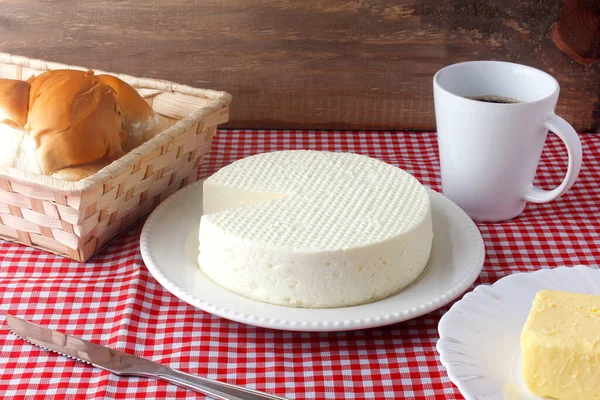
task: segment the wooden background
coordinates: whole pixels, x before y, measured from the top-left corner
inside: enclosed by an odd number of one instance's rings
[[[35,0],[0,0],[0,51],[32,57],[142,76],[167,79],[194,86],[226,90],[235,96],[230,127],[251,128],[302,128],[435,129],[431,81],[436,70],[450,63],[478,59],[508,60],[541,68],[558,78],[562,86],[558,112],[582,132],[600,130],[600,68],[596,59],[597,47],[588,48],[587,66],[579,63],[559,49],[549,36],[553,25],[561,16],[562,0],[550,0],[214,0],[124,1],[76,0],[47,1]],[[570,30],[583,26],[593,46],[598,46],[600,33],[592,31],[600,15],[596,1],[564,0],[576,7],[581,4],[593,8],[579,21],[565,25],[567,39],[580,43],[580,38]]]

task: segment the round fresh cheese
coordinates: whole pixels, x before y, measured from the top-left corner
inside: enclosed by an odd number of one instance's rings
[[[265,153],[239,160],[220,170],[203,183],[203,215],[200,222],[199,240],[200,244],[199,265],[203,272],[216,283],[243,296],[270,303],[290,306],[315,308],[349,306],[374,301],[396,293],[417,279],[427,264],[432,242],[432,228],[429,197],[426,189],[409,173],[378,160],[355,154],[299,150]]]

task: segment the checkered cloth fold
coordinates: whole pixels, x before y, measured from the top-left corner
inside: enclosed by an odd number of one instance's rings
[[[32,346],[10,334],[4,323],[3,314],[10,313],[95,342],[157,361],[185,371],[298,399],[380,399],[463,398],[446,376],[435,349],[438,320],[449,306],[411,321],[371,330],[335,333],[298,333],[269,330],[228,321],[196,309],[173,296],[155,281],[142,262],[138,245],[142,224],[138,224],[84,265],[21,245],[0,241],[0,393],[6,398],[148,399],[181,397],[191,399],[203,396],[159,381],[120,377]],[[488,284],[514,272],[581,264],[597,267],[600,259],[600,135],[584,134],[581,138],[584,151],[584,160],[580,178],[568,193],[553,203],[528,206],[522,216],[512,221],[496,224],[478,224],[485,241],[486,257],[484,269],[476,284]],[[199,173],[204,177],[237,159],[261,152],[288,149],[312,149],[355,152],[378,158],[412,172],[424,184],[438,191],[441,186],[435,133],[330,131],[220,131]],[[566,151],[558,138],[550,134],[537,175],[537,184],[549,188],[559,185],[566,169]]]

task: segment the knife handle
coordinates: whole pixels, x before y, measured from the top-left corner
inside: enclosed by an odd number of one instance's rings
[[[160,379],[168,382],[206,395],[218,400],[287,400],[285,398],[251,389],[209,379],[193,375],[171,368],[166,368],[155,375]]]

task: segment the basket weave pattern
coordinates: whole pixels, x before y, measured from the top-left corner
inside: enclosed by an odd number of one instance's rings
[[[78,261],[86,261],[108,241],[151,211],[168,196],[195,180],[198,166],[209,149],[218,124],[227,122],[231,96],[225,92],[197,89],[164,81],[114,74],[136,88],[170,126],[155,137],[94,175],[79,182],[66,182],[50,177],[0,167],[0,237],[50,251]],[[0,78],[27,79],[34,74],[53,69],[87,69],[79,67],[53,63],[0,53]]]

